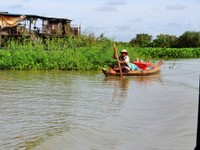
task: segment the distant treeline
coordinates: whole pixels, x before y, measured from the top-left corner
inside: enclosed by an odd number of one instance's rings
[[[137,34],[135,38],[134,38],[128,43],[132,46],[139,47],[152,47],[169,48],[193,48],[200,47],[200,32],[191,31],[187,31],[178,37],[174,35],[162,34],[157,35],[155,39],[152,39],[152,35],[147,34],[143,33],[141,34]]]

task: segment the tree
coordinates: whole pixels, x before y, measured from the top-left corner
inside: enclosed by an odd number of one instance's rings
[[[186,48],[189,47],[200,47],[200,32],[191,31],[187,31],[183,33],[178,39],[177,44],[176,46],[181,48],[186,47]]]
[[[143,34],[145,33],[141,34],[137,34],[135,38],[132,39],[129,43],[134,46],[145,47],[149,47],[152,41],[152,36],[147,34]]]
[[[166,48],[173,47],[173,46],[175,43],[177,39],[177,37],[173,35],[163,34],[159,34],[155,40],[153,40],[153,44],[152,42],[153,47],[159,47]]]

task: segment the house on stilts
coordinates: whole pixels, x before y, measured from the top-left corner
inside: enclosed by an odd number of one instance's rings
[[[81,34],[81,27],[79,26],[72,26],[71,23],[72,20],[64,18],[47,17],[43,16],[34,15],[28,14],[14,14],[6,12],[0,12],[0,37],[20,37],[25,35],[26,36],[30,36],[33,34],[40,37],[44,37],[48,36],[53,37],[51,36],[58,37],[63,37],[69,35],[77,36]]]

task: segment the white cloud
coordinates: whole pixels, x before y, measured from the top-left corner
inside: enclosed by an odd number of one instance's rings
[[[10,5],[9,8],[14,9],[19,9],[23,7],[21,4],[17,4],[15,5]]]
[[[187,8],[187,6],[183,4],[179,4],[181,3],[177,4],[167,5],[166,9],[171,10],[183,10]]]
[[[119,1],[115,0],[111,0],[113,1],[109,1],[104,4],[104,5],[117,6],[126,5],[128,3],[124,0],[120,0],[122,1],[117,0]]]
[[[102,6],[95,9],[98,11],[103,12],[116,12],[118,10],[114,7],[106,6]]]

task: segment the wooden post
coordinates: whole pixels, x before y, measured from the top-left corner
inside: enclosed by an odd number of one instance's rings
[[[196,146],[194,150],[200,150],[200,76],[199,79],[199,94],[198,107],[198,112],[197,125],[197,131],[196,142]]]
[[[31,34],[31,23],[32,21],[30,19],[29,24],[29,34]]]
[[[118,66],[120,71],[120,77],[122,77],[123,76],[122,71],[121,65],[119,59],[117,55]],[[114,42],[114,49],[117,53],[116,47],[116,44]]]

